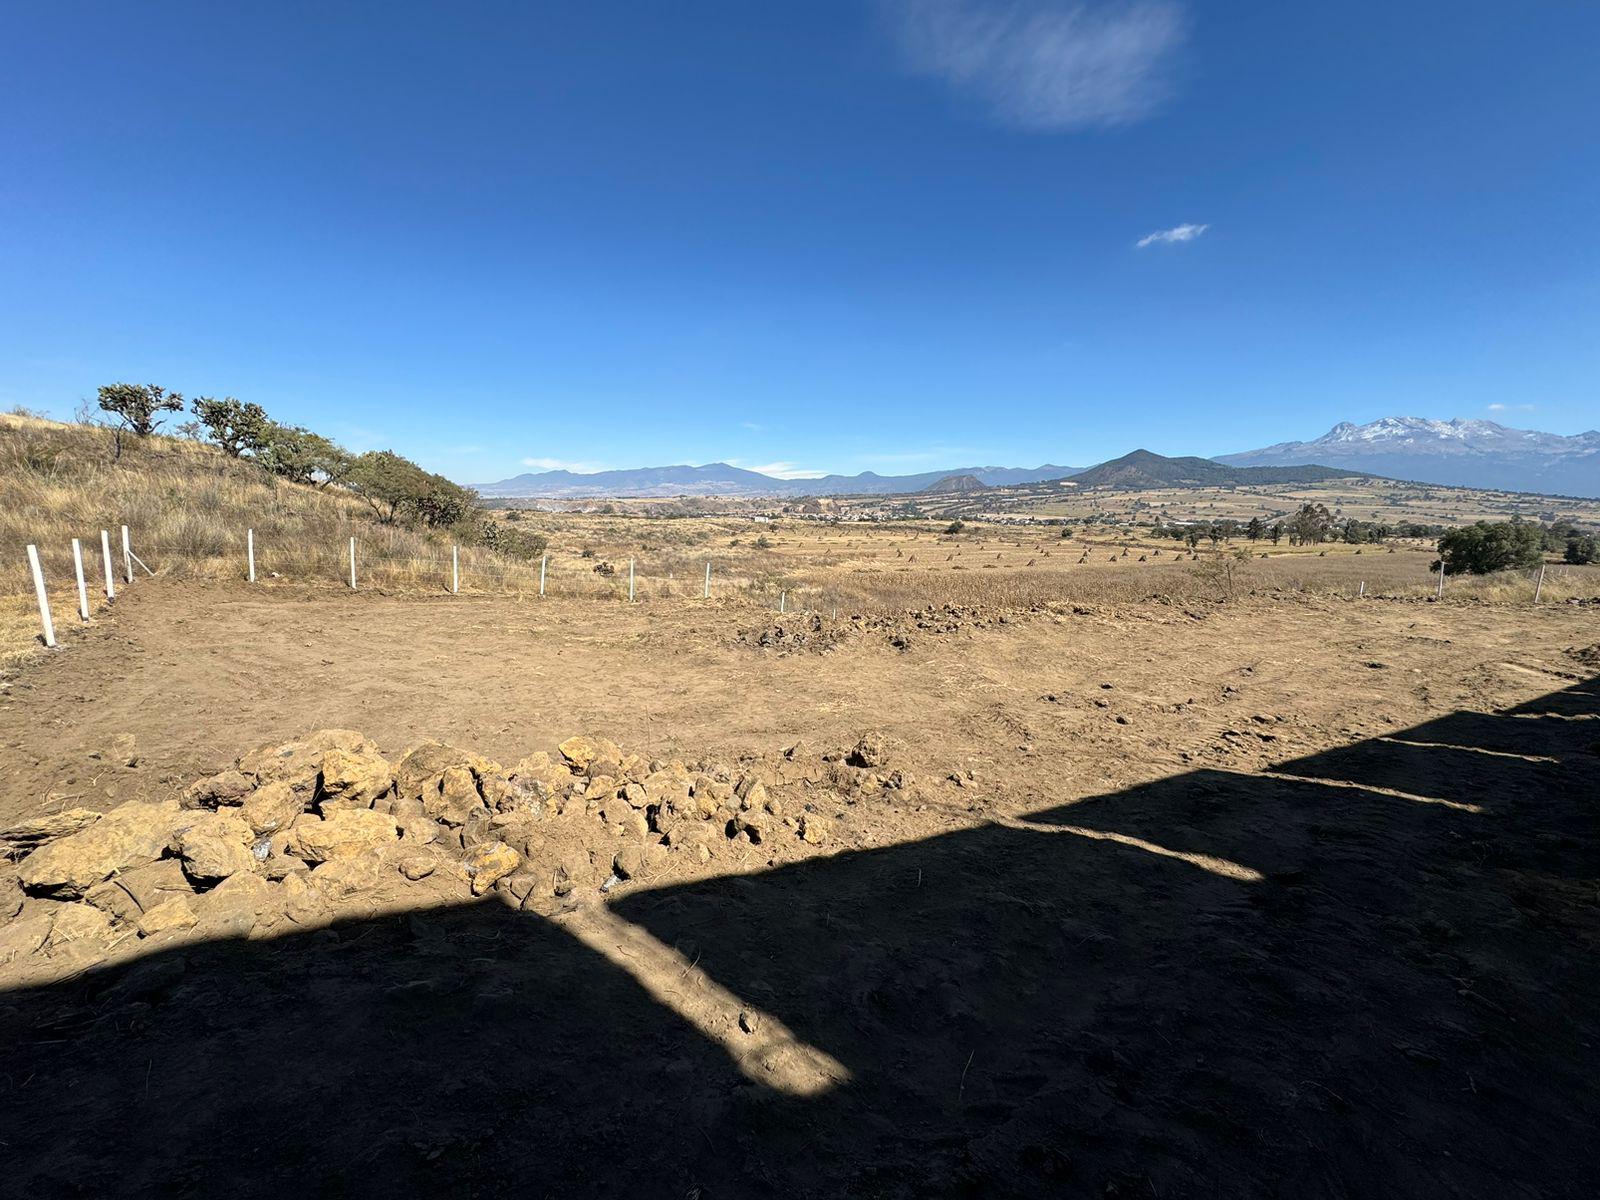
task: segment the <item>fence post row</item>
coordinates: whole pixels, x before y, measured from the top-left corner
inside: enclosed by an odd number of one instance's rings
[[[53,647],[57,645],[49,607],[48,598],[36,545],[29,544],[26,549],[35,589],[46,647]]]
[[[83,560],[80,542],[79,538],[72,538],[71,545],[74,563],[75,578],[81,619],[85,622],[89,622],[90,616],[89,605],[83,567]]]

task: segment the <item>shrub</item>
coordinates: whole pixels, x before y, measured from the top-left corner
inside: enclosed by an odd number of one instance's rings
[[[1564,553],[1564,561],[1570,564],[1582,565],[1594,563],[1600,556],[1600,547],[1594,535],[1576,535],[1567,541]]]
[[[1481,521],[1472,525],[1450,530],[1439,539],[1440,560],[1447,575],[1465,574],[1486,574],[1498,571],[1539,566],[1543,556],[1541,532],[1537,527],[1519,522],[1492,523]]]

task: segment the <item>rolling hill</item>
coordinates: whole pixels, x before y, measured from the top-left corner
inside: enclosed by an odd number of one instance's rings
[[[1167,457],[1142,449],[1078,473],[1072,480],[1081,488],[1110,487],[1133,490],[1156,488],[1298,483],[1310,483],[1371,473],[1318,466],[1268,467],[1235,467],[1199,457]]]

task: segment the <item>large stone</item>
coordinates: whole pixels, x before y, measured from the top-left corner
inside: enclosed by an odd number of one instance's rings
[[[827,819],[811,813],[806,813],[800,819],[799,833],[806,843],[816,846],[820,846],[826,843],[832,835],[833,830],[832,823]]]
[[[85,893],[85,902],[103,911],[115,922],[122,924],[133,924],[137,922],[142,911],[130,894],[122,887],[117,879],[113,878],[96,885]]]
[[[245,799],[239,811],[242,818],[258,836],[271,834],[287,828],[305,810],[307,798],[305,793],[296,791],[285,781],[273,781],[262,786]]]
[[[49,948],[53,949],[75,942],[104,943],[112,937],[111,918],[102,910],[87,903],[67,903],[59,906],[56,912],[48,941]]]
[[[153,863],[124,872],[116,876],[112,883],[126,892],[144,913],[170,899],[191,896],[192,889],[180,860],[173,858],[162,858]]]
[[[473,773],[468,766],[451,766],[442,773],[438,792],[423,795],[422,799],[427,815],[446,824],[457,826],[464,825],[474,814],[487,811],[478,790]]]
[[[184,863],[184,872],[202,886],[220,882],[231,875],[251,872],[256,866],[256,856],[249,851],[255,833],[234,810],[218,810],[180,830],[178,836],[178,855]]]
[[[377,755],[377,747],[353,730],[327,729],[314,732],[302,738],[253,751],[241,757],[238,766],[240,771],[256,780],[257,784],[279,780],[286,782],[309,801],[314,795],[320,779],[323,759],[329,750],[340,750],[359,755]]]
[[[453,747],[432,741],[421,743],[408,749],[394,769],[396,794],[401,798],[414,798],[426,801],[429,796],[438,792],[443,774],[452,767],[463,767],[470,770],[478,760],[473,756]]]
[[[521,856],[507,844],[498,841],[484,844],[470,854],[465,863],[473,894],[481,896],[487,892],[499,879],[512,873],[522,864]]]
[[[160,903],[143,913],[136,925],[141,936],[148,937],[167,932],[192,928],[199,922],[189,896],[175,896]]]
[[[178,809],[176,800],[157,804],[132,802],[119,806],[88,828],[44,845],[22,861],[18,873],[24,887],[31,892],[69,899],[82,896],[88,889],[118,871],[150,862],[161,856],[169,844]]]
[[[425,846],[438,841],[441,835],[441,827],[431,819],[425,816],[403,818],[399,825],[402,840],[406,845]]]
[[[185,791],[182,803],[185,808],[211,808],[241,804],[255,786],[254,778],[237,769],[231,768],[194,783]]]
[[[320,819],[311,814],[301,817],[290,831],[290,849],[297,856],[315,864],[352,857],[398,841],[398,831],[393,817],[373,810],[351,810],[331,814]]]
[[[53,923],[53,915],[41,913],[18,920],[0,928],[0,968],[18,959],[24,958],[41,950],[50,935]]]
[[[607,764],[606,770],[616,770],[620,765],[623,757],[619,747],[611,740],[603,737],[575,736],[559,744],[558,749],[567,762],[577,771],[586,773],[595,762]]]
[[[377,799],[389,792],[394,782],[394,772],[388,761],[376,754],[357,754],[336,748],[323,753],[322,764],[320,809],[325,815],[331,806],[370,808]]]
[[[377,890],[385,877],[382,856],[374,851],[366,852],[328,862],[312,871],[309,880],[311,887],[327,904],[339,904]]]
[[[24,902],[25,896],[15,870],[0,870],[0,922],[8,921],[20,911]]]
[[[79,807],[27,820],[0,832],[0,846],[14,856],[29,852],[48,842],[80,832],[99,820],[102,814],[93,810]]]

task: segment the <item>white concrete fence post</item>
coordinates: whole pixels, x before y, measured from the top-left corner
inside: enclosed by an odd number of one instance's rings
[[[705,566],[705,572],[703,592],[703,598],[708,599],[709,595],[711,576],[711,564],[708,560]]]
[[[539,594],[542,598],[545,594],[546,571],[548,556],[544,554],[541,558],[539,590]]]
[[[452,549],[452,594],[459,594],[459,547],[453,544]]]
[[[1539,571],[1533,603],[1537,605],[1540,601],[1542,593],[1542,587],[1545,577],[1545,566],[1542,564]]]
[[[351,590],[357,590],[356,553],[356,538],[352,536],[349,540],[349,577]]]
[[[1358,593],[1358,597],[1364,597],[1365,589],[1365,581],[1363,580],[1360,584]]]
[[[45,644],[48,648],[57,646],[44,580],[36,546],[31,544],[26,548],[42,624]]]
[[[108,601],[115,601],[114,571],[111,553],[109,534],[108,530],[102,529],[101,534],[101,546],[106,597]]]
[[[635,599],[635,562],[633,558],[630,558],[629,573],[629,586],[628,597],[631,604]]]
[[[121,528],[121,538],[124,561],[124,575],[125,583],[131,585],[134,579],[133,568],[133,560],[128,527],[124,524]]]
[[[786,590],[780,591],[780,614],[786,612]]]
[[[247,578],[249,583],[254,584],[256,580],[256,571],[253,529],[247,529]]]
[[[80,618],[87,623],[90,618],[89,604],[83,566],[83,558],[79,539],[73,538],[71,542],[74,564],[75,578],[79,603]]]
[[[1442,599],[1444,587],[1445,573],[1444,565],[1441,559],[1436,595],[1436,599]]]

